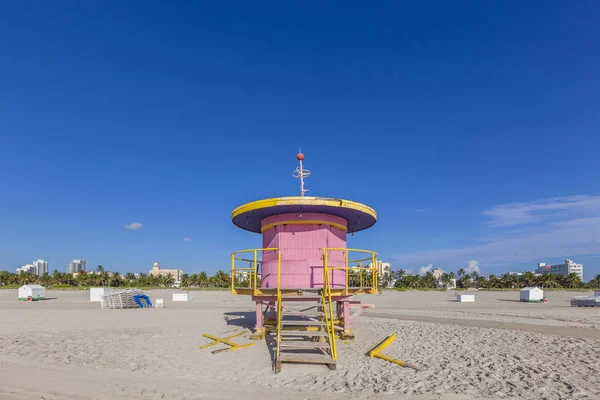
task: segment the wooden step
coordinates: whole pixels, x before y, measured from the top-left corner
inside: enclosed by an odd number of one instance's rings
[[[336,362],[331,356],[326,354],[309,353],[280,353],[277,362],[291,362],[304,363],[327,364],[335,364]]]
[[[286,330],[282,330],[280,333],[281,336],[288,336],[309,337],[326,337],[328,336],[327,332],[323,331],[304,331]],[[277,332],[273,332],[274,335]]]
[[[326,323],[322,321],[300,320],[281,320],[281,325],[284,326],[324,326],[327,324]]]
[[[291,349],[329,349],[330,347],[329,343],[325,342],[301,341],[280,341],[280,347],[282,350]]]
[[[316,317],[323,316],[323,312],[313,311],[315,310],[307,311],[299,311],[291,310],[289,311],[282,311],[282,316],[297,316]]]
[[[292,296],[286,297],[285,294],[282,297],[282,302],[288,304],[289,304],[306,301],[316,302],[320,302],[322,299],[322,297],[318,297],[298,296]]]

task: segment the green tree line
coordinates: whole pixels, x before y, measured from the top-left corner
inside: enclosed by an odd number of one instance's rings
[[[519,276],[511,275],[507,273],[499,276],[491,275],[487,277],[481,276],[477,272],[469,273],[460,268],[457,272],[443,273],[440,279],[436,279],[431,271],[421,275],[415,274],[407,274],[405,270],[401,270],[384,274],[378,280],[380,287],[389,287],[395,280],[394,287],[402,289],[432,289],[448,287],[452,279],[456,279],[457,288],[505,289],[538,286],[544,288],[567,288],[571,289],[600,288],[600,274],[596,275],[593,279],[585,284],[576,273],[565,276],[552,274],[535,275],[531,271]],[[26,284],[38,284],[48,287],[89,287],[96,286],[119,287],[156,287],[167,288],[172,287],[175,281],[171,275],[157,276],[129,273],[124,274],[106,272],[102,266],[98,266],[95,272],[82,272],[76,275],[55,271],[51,274],[46,274],[39,276],[23,272],[13,273],[6,271],[0,271],[0,286],[20,286]],[[231,275],[219,269],[214,275],[209,275],[205,272],[190,274],[182,274],[180,283],[182,287],[211,288],[229,288],[231,284]],[[371,274],[367,272],[360,275],[354,273],[349,276],[349,287],[367,287],[371,285],[372,279]],[[248,278],[236,277],[235,287],[249,287],[251,283]],[[260,278],[257,282],[260,287]]]
[[[20,286],[26,284],[37,284],[48,287],[56,286],[61,287],[89,287],[96,286],[119,287],[159,287],[166,288],[174,286],[175,280],[171,275],[155,276],[141,273],[141,274],[128,273],[122,274],[118,272],[110,273],[104,270],[104,266],[98,266],[95,272],[81,272],[76,275],[60,272],[56,270],[51,274],[46,274],[39,276],[23,272],[13,273],[6,271],[0,271],[0,286]],[[230,287],[231,283],[230,275],[223,271],[218,271],[211,276],[204,272],[193,274],[181,274],[181,286],[186,287],[213,288],[225,288]]]
[[[502,289],[521,288],[529,286],[536,286],[544,288],[567,288],[571,289],[600,288],[600,274],[596,275],[593,279],[585,284],[578,275],[574,273],[569,274],[565,276],[553,274],[548,274],[536,275],[532,272],[526,272],[521,275],[513,275],[506,273],[499,276],[491,275],[488,277],[481,276],[476,272],[468,273],[462,268],[456,272],[444,273],[437,280],[431,271],[421,275],[413,274],[407,274],[405,270],[400,270],[396,272],[392,272],[389,276],[379,280],[388,282],[395,279],[394,287],[408,289],[431,289],[448,287],[452,279],[456,279],[456,287],[463,288]]]

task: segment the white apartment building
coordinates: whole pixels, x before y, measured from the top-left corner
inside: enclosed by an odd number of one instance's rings
[[[379,260],[376,263],[376,267],[379,278],[380,280],[384,275],[388,274],[391,274],[392,272],[390,263],[386,263]],[[388,288],[393,288],[396,281],[395,279],[391,279],[388,285]],[[369,263],[366,267],[370,268],[372,267],[372,263]]]
[[[536,269],[535,274],[546,274],[550,273],[565,276],[571,273],[576,273],[583,281],[583,265],[576,263],[569,259],[566,259],[564,264],[548,265],[544,263],[538,263],[538,268]]]
[[[16,270],[17,273],[24,272],[30,274],[34,274],[38,276],[42,276],[46,273],[48,273],[48,262],[42,260],[38,260],[30,264],[25,265],[21,267]]]
[[[74,273],[78,273],[83,271],[87,271],[86,266],[86,261],[84,260],[73,260],[71,263],[67,264],[67,273],[73,274]]]
[[[33,262],[33,266],[35,267],[35,274],[39,276],[43,276],[44,274],[48,274],[48,262],[44,261],[45,260],[38,259],[38,260]]]
[[[16,269],[17,274],[18,273],[23,272],[30,274],[35,274],[35,268],[33,264],[28,264]]]

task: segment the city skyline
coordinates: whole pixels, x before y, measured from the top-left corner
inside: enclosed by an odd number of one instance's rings
[[[537,275],[550,272],[561,275],[565,275],[571,272],[575,272],[586,282],[594,278],[598,273],[585,273],[586,269],[584,265],[567,258],[562,260],[562,262],[552,263],[539,262],[532,266],[519,271],[508,269],[501,270],[494,272],[482,271],[481,266],[474,260],[468,261],[465,265],[447,269],[447,268],[436,267],[432,264],[416,268],[410,268],[394,267],[393,263],[389,263],[382,260],[378,260],[378,270],[380,274],[384,270],[389,271],[390,269],[395,272],[402,270],[407,274],[412,274],[423,275],[428,272],[432,272],[436,271],[440,274],[444,272],[456,272],[461,269],[470,274],[475,272],[479,275],[487,277],[491,275],[499,276],[504,274],[517,275],[521,275],[525,272],[531,272]],[[100,265],[106,271],[124,273],[146,274],[151,275],[153,269],[157,269],[159,262],[153,262],[151,267],[141,267],[139,270],[135,269],[115,270],[104,264],[98,264],[89,269],[85,269],[86,272],[95,272]],[[213,273],[221,269],[229,274],[230,268],[202,269],[187,272],[180,268],[165,268],[161,266],[159,271],[174,276],[178,281],[183,273],[190,275],[196,273],[206,272],[207,273]],[[56,270],[56,271],[69,273],[69,262],[64,271],[54,268],[49,267],[50,263],[46,260],[45,267],[49,275]],[[571,264],[580,269],[576,271],[570,271],[571,266],[565,267],[567,272],[559,271],[554,270],[559,267]],[[553,271],[540,272],[542,268],[553,268]],[[81,261],[86,265],[88,261],[82,260],[74,260],[71,262]],[[16,272],[19,273],[19,270],[29,265],[17,268]],[[0,266],[0,271],[5,270]],[[81,271],[72,271],[76,273]],[[35,265],[35,261],[31,266]]]

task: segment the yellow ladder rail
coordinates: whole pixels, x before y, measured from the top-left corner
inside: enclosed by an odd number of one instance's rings
[[[336,344],[334,323],[332,303],[331,292],[331,283],[329,278],[328,257],[327,250],[324,253],[324,278],[322,296],[323,309],[325,318],[327,332],[331,350],[331,355],[333,360],[337,360],[337,351]]]
[[[280,353],[281,331],[282,306],[281,280],[281,252],[278,252],[277,275],[277,334],[276,345],[277,343],[276,352],[276,360],[278,360]]]

